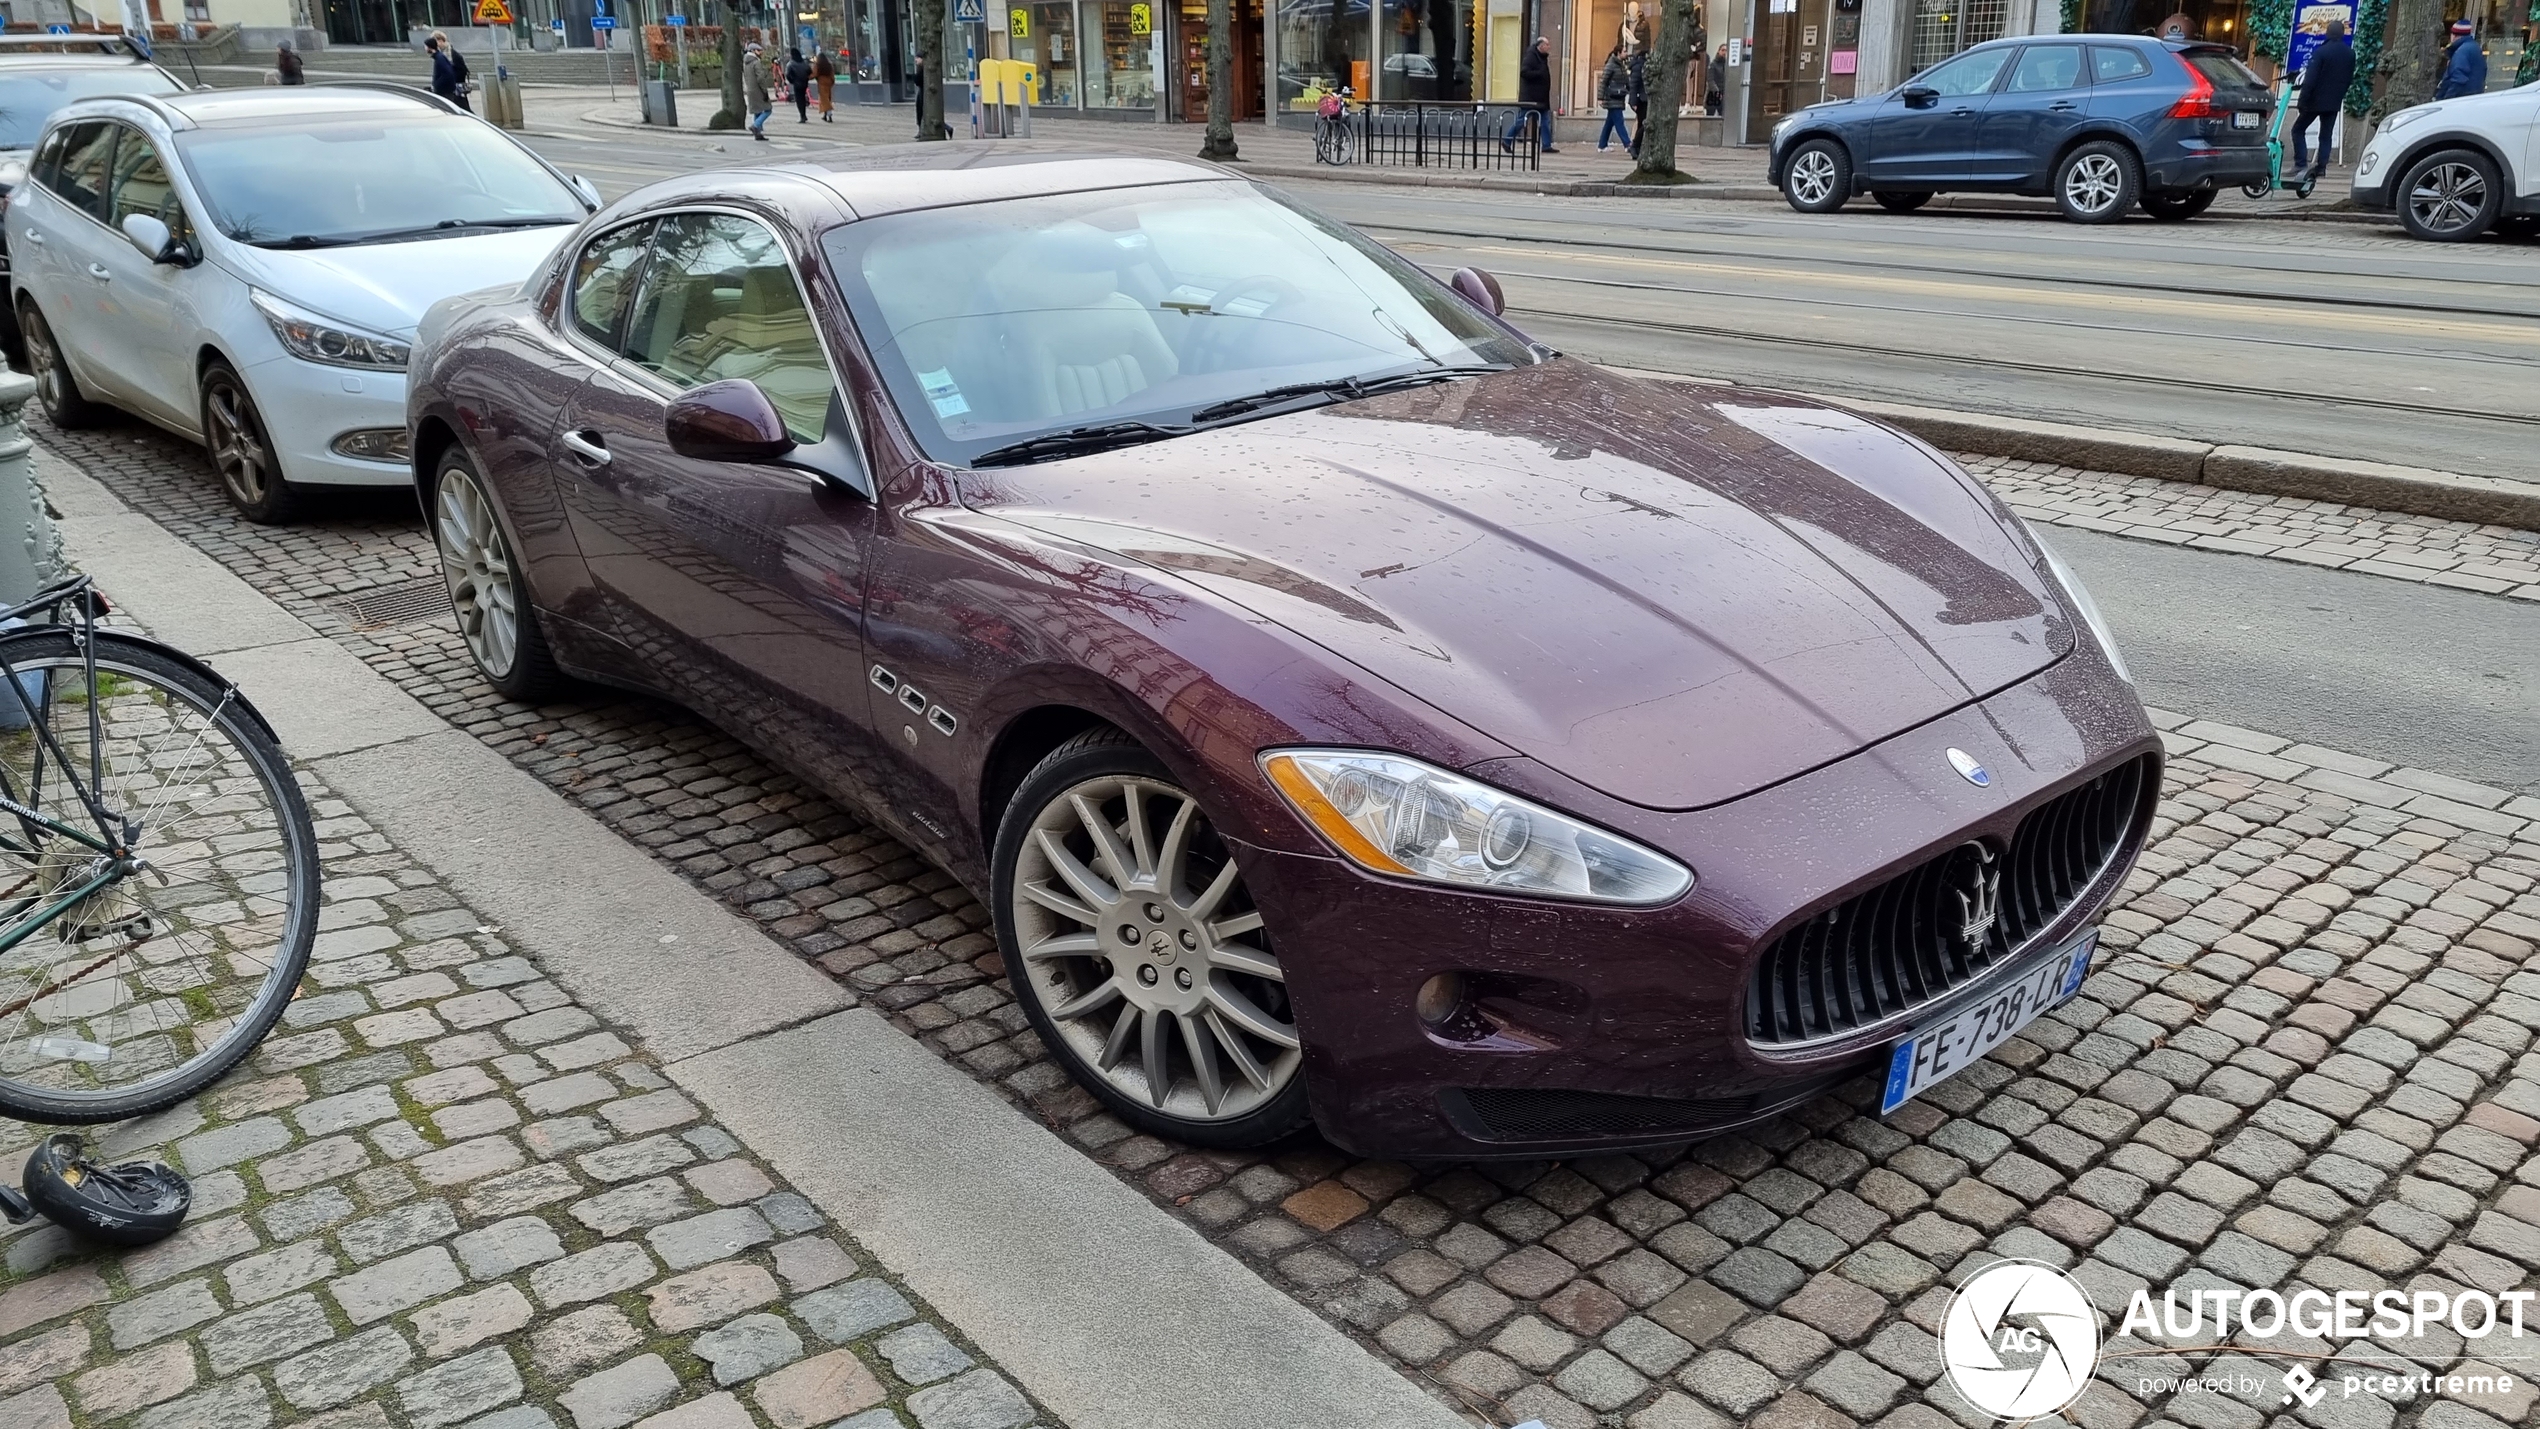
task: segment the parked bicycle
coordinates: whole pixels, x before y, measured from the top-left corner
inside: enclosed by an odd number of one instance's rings
[[[100,626],[106,602],[81,576],[0,613],[0,955],[0,1115],[55,1125],[108,1122],[165,1108],[209,1085],[245,1057],[279,1019],[300,985],[317,928],[320,870],[312,819],[270,727],[238,690],[199,661],[157,641]]]
[[[1315,162],[1330,165],[1346,165],[1356,157],[1357,144],[1351,125],[1352,109],[1344,91],[1325,93],[1317,103],[1317,120],[1315,128]]]

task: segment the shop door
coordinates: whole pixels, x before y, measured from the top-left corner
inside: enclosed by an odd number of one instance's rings
[[[1262,118],[1262,16],[1260,0],[1235,0],[1232,22],[1232,116],[1237,122]],[[1206,4],[1183,0],[1178,16],[1178,48],[1182,105],[1177,117],[1186,123],[1206,123],[1209,101],[1207,53],[1208,17]]]
[[[1748,143],[1766,143],[1773,125],[1782,117],[1828,98],[1828,56],[1832,35],[1832,0],[1766,0],[1768,9],[1758,17],[1756,53],[1749,79],[1754,91],[1748,109]]]

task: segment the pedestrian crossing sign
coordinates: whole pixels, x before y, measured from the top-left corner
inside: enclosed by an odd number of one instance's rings
[[[503,0],[478,0],[472,16],[477,24],[493,25],[511,25],[514,21],[513,13]]]
[[[985,23],[985,9],[984,0],[955,0],[955,23]]]

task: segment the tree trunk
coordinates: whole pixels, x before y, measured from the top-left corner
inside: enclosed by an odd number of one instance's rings
[[[707,121],[708,130],[736,130],[746,125],[743,95],[743,73],[742,16],[736,7],[727,4],[724,9],[721,39],[721,108]]]
[[[1635,171],[1624,182],[1667,184],[1690,182],[1693,177],[1679,169],[1676,159],[1679,110],[1684,99],[1686,71],[1692,57],[1696,30],[1696,0],[1662,0],[1656,38],[1643,73],[1648,105]]]
[[[1233,67],[1232,0],[1209,0],[1207,41],[1208,107],[1201,158],[1223,162],[1238,158],[1237,143],[1232,131]]]
[[[920,67],[917,140],[924,141],[948,140],[951,132],[945,118],[944,78],[949,63],[947,44],[949,30],[945,0],[914,0],[910,18],[917,40]]]
[[[2445,22],[2442,0],[2391,0],[2375,86],[2375,118],[2429,101],[2439,83]]]

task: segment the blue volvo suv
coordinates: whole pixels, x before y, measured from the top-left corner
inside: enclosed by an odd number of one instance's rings
[[[1983,191],[2052,196],[2067,219],[2091,223],[2114,222],[2139,204],[2155,218],[2177,222],[2204,212],[2220,188],[2268,178],[2267,127],[2274,103],[2265,84],[2226,47],[2123,35],[2054,35],[1991,41],[1951,57],[1884,93],[1809,107],[1781,121],[1772,132],[1769,175],[1795,210],[1829,213],[1864,192],[1892,212],[1911,212],[1942,191]]]

